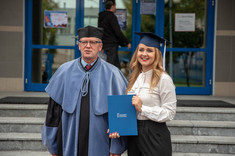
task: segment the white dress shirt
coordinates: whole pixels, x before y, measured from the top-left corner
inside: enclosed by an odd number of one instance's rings
[[[162,73],[161,77],[156,87],[155,87],[151,93],[150,88],[150,83],[152,74],[152,70],[148,70],[150,71],[140,73],[140,74],[137,79],[132,88],[128,93],[129,94],[137,94],[140,99],[141,99],[142,103],[142,111],[141,113],[137,113],[137,119],[140,120],[152,120],[156,122],[164,122],[172,120],[174,118],[176,111],[176,105],[177,99],[176,101],[175,87],[172,80],[170,76],[165,73]]]

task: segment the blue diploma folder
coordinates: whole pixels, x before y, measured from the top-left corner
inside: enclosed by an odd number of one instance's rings
[[[112,96],[108,96],[108,113],[109,125],[109,129],[110,133],[117,132],[118,132],[120,136],[127,136],[138,135],[137,126],[136,108],[132,105],[132,99],[133,95],[114,95]]]

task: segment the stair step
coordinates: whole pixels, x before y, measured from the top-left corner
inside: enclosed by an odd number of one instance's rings
[[[45,118],[41,118],[25,117],[0,117],[0,132],[26,132],[37,133],[41,133],[41,132]]]
[[[234,154],[222,154],[210,153],[212,154],[208,153],[182,153],[174,152],[173,151],[172,156],[234,156]],[[127,151],[126,151],[120,156],[128,156],[127,153]]]
[[[233,121],[206,121],[190,120],[174,120],[167,123],[167,124],[172,135],[190,135],[209,136],[234,136],[235,138],[235,122]]]
[[[176,112],[175,120],[206,120],[225,121],[235,121],[235,108],[221,108],[201,107],[177,107],[177,114]],[[15,117],[45,117],[46,115],[47,105],[45,104],[0,104],[0,117],[10,117],[8,116]]]
[[[43,124],[45,120],[45,118],[28,117],[0,117],[0,124],[3,123],[8,124],[6,123],[13,124]]]
[[[231,137],[215,136],[197,136],[177,135],[172,135],[172,148],[174,152],[186,152],[186,151],[190,153],[208,153],[227,154],[235,154],[235,137]]]
[[[43,104],[0,104],[0,117],[45,117],[46,115],[47,105]]]
[[[200,136],[184,135],[172,135],[172,142],[175,143],[184,143],[188,144],[192,143],[199,144],[199,143],[206,144],[218,144],[225,145],[223,144],[235,145],[235,137],[218,136]]]
[[[225,136],[235,136],[235,122],[231,121],[212,121],[184,120],[174,120],[172,121],[167,123],[172,135],[209,135],[220,136],[218,135]],[[43,124],[45,120],[44,118],[23,117],[0,117],[0,132],[32,132],[34,133],[41,132]]]
[[[212,107],[214,108],[208,107],[177,107],[177,110],[176,115],[174,119],[177,120],[204,120],[209,121],[207,120],[218,121],[235,121],[235,108],[218,108]]]
[[[18,150],[37,150],[41,151],[42,150],[46,150],[46,149],[43,145],[41,139],[41,134],[39,133],[0,133],[0,151]]]
[[[32,156],[51,156],[51,154],[49,152],[45,151],[0,151],[0,155],[3,156],[30,156],[34,155]],[[172,153],[172,156],[234,156],[234,154],[216,154],[212,153],[214,154],[204,153]],[[127,152],[126,152],[121,155],[122,156],[127,156]]]
[[[169,126],[180,127],[184,126],[185,127],[209,127],[216,128],[220,127],[225,128],[235,128],[235,122],[233,121],[206,121],[190,120],[173,120],[169,122],[167,122],[168,127]]]
[[[0,141],[7,140],[7,141],[10,140],[8,141],[15,140],[19,141],[22,140],[30,140],[41,141],[41,134],[39,133],[0,133]]]
[[[235,155],[235,108],[222,108],[200,107],[178,107],[175,119],[167,124],[172,135],[172,140],[173,156],[228,156]],[[39,154],[45,155],[49,154],[46,150],[41,141],[41,131],[46,115],[47,105],[43,104],[0,104],[0,155],[7,155],[5,156],[14,155],[29,155],[42,156]],[[127,156],[126,152],[121,156]],[[18,151],[22,152],[24,153],[19,153]]]
[[[31,155],[36,156],[51,156],[51,154],[49,152],[45,151],[0,151],[0,156],[33,156]]]
[[[235,153],[235,137],[210,136],[191,136],[183,135],[172,135],[172,147],[174,152],[185,152],[185,151],[193,153],[211,153],[230,154]],[[0,151],[19,150],[46,150],[41,141],[41,134],[39,133],[0,133]]]
[[[172,156],[234,156],[234,154],[219,154],[211,153],[213,154],[207,153],[172,153]]]

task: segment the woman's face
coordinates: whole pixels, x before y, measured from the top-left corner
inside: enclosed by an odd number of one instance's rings
[[[153,68],[153,64],[155,60],[155,48],[153,47],[149,47],[141,43],[140,42],[139,47],[137,53],[137,58],[138,62],[142,65],[142,69],[144,73],[145,72]]]

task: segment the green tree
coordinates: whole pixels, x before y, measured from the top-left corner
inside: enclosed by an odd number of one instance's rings
[[[130,40],[128,41],[131,41],[131,37],[132,25],[132,0],[123,0],[123,2],[125,6],[125,7],[127,10],[127,27],[125,33],[124,31],[125,36]]]

